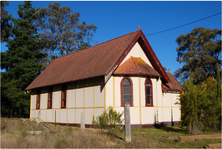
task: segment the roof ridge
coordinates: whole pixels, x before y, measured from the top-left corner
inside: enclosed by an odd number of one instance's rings
[[[132,34],[136,32],[139,32],[139,30],[123,35],[109,40],[101,43],[88,48],[84,49],[71,53],[65,55],[57,58],[55,60],[63,58],[72,54],[79,53],[77,52],[88,50],[94,47],[96,47],[100,45],[104,44],[113,40],[115,40],[122,37]]]

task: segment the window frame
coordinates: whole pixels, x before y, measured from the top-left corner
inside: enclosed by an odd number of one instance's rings
[[[48,89],[48,94],[47,105],[47,109],[52,109],[52,108],[53,102],[52,104],[53,100],[53,90],[51,85]],[[49,99],[51,93],[51,107],[49,107]]]
[[[67,91],[68,90],[64,89],[62,90],[61,91],[61,108],[66,108],[67,95]],[[65,106],[62,105],[62,99],[63,93],[65,90]]]
[[[131,102],[130,107],[133,107],[133,83],[130,77],[123,77],[120,84],[121,92],[121,107],[124,107],[124,103],[123,92],[123,87],[126,86],[130,86],[131,94]],[[130,81],[130,85],[123,84],[123,82],[126,80],[124,79],[128,79]]]
[[[40,109],[41,97],[41,93],[40,95],[39,91],[37,91],[36,100],[36,109]],[[37,102],[38,104],[38,96],[39,98],[39,108],[38,106]]]
[[[145,106],[148,107],[153,107],[153,91],[152,82],[150,78],[146,78],[144,85],[145,87]],[[151,97],[150,95],[151,99],[150,97],[151,103],[152,104],[147,104],[147,96],[146,87],[150,87],[151,89]],[[146,84],[147,80],[149,81],[150,85],[148,85]]]
[[[51,91],[49,91],[48,94],[48,100],[47,104],[48,102],[47,107],[48,109],[52,109],[53,96],[53,92]],[[51,93],[51,107],[49,107],[49,99]]]

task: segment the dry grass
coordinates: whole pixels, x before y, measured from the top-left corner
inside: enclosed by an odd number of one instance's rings
[[[132,138],[132,142],[128,143],[124,142],[124,131],[116,130],[108,130],[86,129],[83,133],[80,128],[65,126],[61,126],[48,124],[46,125],[57,133],[44,133],[37,135],[32,135],[27,133],[26,131],[43,130],[37,123],[28,121],[23,121],[20,119],[15,119],[1,118],[1,147],[4,148],[182,148],[201,148],[208,144],[221,143],[220,139],[207,139],[191,141],[186,142],[182,143],[177,142],[173,139],[169,139],[169,137],[177,137],[187,135],[179,129],[174,128],[160,129],[133,129],[131,134]]]

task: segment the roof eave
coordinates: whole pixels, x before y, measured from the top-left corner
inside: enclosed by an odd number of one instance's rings
[[[73,82],[86,80],[89,79],[93,79],[101,77],[104,77],[106,75],[97,75],[99,76],[95,76],[81,79],[77,80],[72,80],[58,83],[50,84],[51,85],[46,85],[35,87],[30,87],[32,88],[27,87],[25,90],[25,91],[39,88],[52,86],[55,85],[60,85],[61,84]]]
[[[154,75],[139,73],[141,74],[134,73],[136,74],[131,73],[133,74],[120,73],[111,74],[114,76],[143,76],[150,77],[157,78],[161,77],[158,75]]]

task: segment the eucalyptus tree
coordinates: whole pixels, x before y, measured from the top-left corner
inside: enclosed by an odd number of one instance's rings
[[[175,73],[176,77],[183,81],[189,78],[190,73],[193,73],[193,79],[195,84],[198,84],[204,81],[208,77],[212,77],[216,79],[217,77],[217,67],[216,69],[217,63],[221,67],[221,30],[219,29],[210,29],[202,27],[197,28],[197,27],[190,32],[185,35],[181,35],[176,39],[177,45],[178,43],[177,54],[177,61],[180,63],[184,64],[182,68],[178,69]]]
[[[85,21],[81,22],[80,21],[80,13],[78,12],[73,13],[73,12],[69,6],[66,6],[60,7],[60,3],[56,2],[54,4],[52,3],[49,4],[48,7],[41,8],[37,13],[38,18],[36,22],[39,27],[40,35],[40,39],[44,41],[45,42],[45,46],[43,50],[43,52],[48,54],[47,58],[43,60],[44,64],[44,68],[45,67],[56,58],[67,54],[75,52],[82,49],[90,47],[90,43],[93,42],[93,37],[95,32],[97,28],[95,25],[87,25]]]

